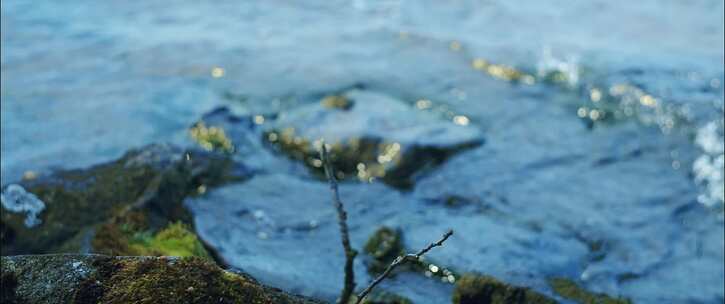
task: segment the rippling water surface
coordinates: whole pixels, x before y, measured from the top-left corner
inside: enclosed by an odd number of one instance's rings
[[[20,179],[25,172],[81,167],[116,158],[128,149],[156,141],[192,145],[187,128],[206,112],[224,104],[240,115],[283,114],[319,96],[357,85],[409,102],[412,111],[432,111],[446,119],[480,128],[486,144],[458,155],[420,179],[414,189],[402,192],[378,183],[345,183],[341,191],[350,208],[353,245],[359,247],[380,223],[402,229],[407,247],[418,248],[451,226],[457,235],[430,257],[451,268],[483,272],[550,294],[545,278],[561,276],[579,280],[591,290],[630,297],[638,303],[686,302],[722,304],[725,267],[723,263],[723,3],[719,1],[524,1],[326,1],[315,4],[286,1],[241,2],[219,1],[197,4],[178,1],[49,1],[2,1],[1,59],[2,135],[2,185]],[[261,172],[248,182],[227,186],[189,201],[201,236],[220,250],[225,261],[275,285],[332,300],[337,292],[342,261],[326,186],[277,155],[266,158],[254,157],[271,153],[258,145],[236,154]],[[417,303],[438,303],[430,297],[448,297],[452,286],[409,273],[383,286],[411,297]],[[476,203],[451,209],[438,202],[453,195]],[[360,283],[370,278],[359,272]]]

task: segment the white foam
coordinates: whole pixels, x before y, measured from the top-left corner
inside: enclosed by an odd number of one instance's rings
[[[35,195],[26,191],[22,186],[15,184],[11,184],[6,187],[0,195],[0,201],[3,207],[10,212],[19,213],[27,213],[24,223],[26,227],[31,228],[43,223],[38,217],[45,208],[45,204]]]

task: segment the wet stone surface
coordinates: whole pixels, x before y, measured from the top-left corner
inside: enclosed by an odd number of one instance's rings
[[[266,127],[265,139],[292,158],[302,162],[314,170],[321,172],[321,162],[317,152],[321,139],[331,146],[332,161],[339,179],[349,178],[369,182],[377,178],[394,187],[409,188],[413,186],[416,176],[439,165],[455,154],[482,144],[484,140],[480,130],[469,125],[468,119],[462,116],[452,121],[432,112],[420,109],[384,93],[357,89],[337,95],[327,96],[317,103],[306,104],[281,113],[278,118]]]

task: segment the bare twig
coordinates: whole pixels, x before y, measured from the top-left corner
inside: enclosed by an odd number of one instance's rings
[[[338,222],[341,235],[342,243],[345,253],[346,260],[344,268],[344,286],[340,296],[339,303],[344,304],[348,303],[354,291],[355,287],[353,262],[357,252],[351,248],[347,224],[347,214],[341,201],[339,195],[338,186],[331,163],[329,159],[327,149],[325,143],[321,141],[320,155],[329,184],[330,189],[332,193],[333,204],[334,204],[338,214]]]
[[[387,267],[385,271],[366,287],[363,291],[359,293],[356,303],[357,304],[361,303],[365,296],[372,291],[374,287],[384,280],[395,268],[409,261],[417,261],[425,254],[433,248],[440,246],[453,234],[453,230],[448,230],[442,237],[441,239],[434,243],[429,244],[427,247],[414,254],[407,254],[403,256],[399,256]]]

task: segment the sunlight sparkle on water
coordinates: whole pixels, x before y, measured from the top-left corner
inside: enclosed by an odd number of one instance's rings
[[[224,76],[225,75],[225,71],[223,68],[219,67],[213,67],[211,71],[211,76],[214,78],[220,78]]]

